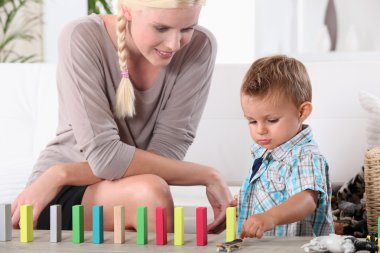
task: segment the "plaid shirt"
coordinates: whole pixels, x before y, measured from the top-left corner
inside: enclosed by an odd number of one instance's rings
[[[310,189],[318,192],[318,201],[316,211],[300,221],[290,224],[276,226],[273,230],[264,233],[268,236],[314,236],[327,235],[334,232],[331,210],[331,189],[328,171],[328,165],[325,159],[319,152],[317,145],[313,139],[311,128],[305,125],[303,130],[290,140],[271,151],[263,161],[259,169],[250,182],[251,170],[241,186],[238,204],[238,234],[240,234],[243,224],[248,217],[254,214],[262,213],[284,202],[292,196],[305,190]],[[254,160],[263,156],[266,149],[254,143],[252,149],[252,153]]]

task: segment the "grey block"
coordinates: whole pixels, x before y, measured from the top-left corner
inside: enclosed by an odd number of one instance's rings
[[[50,242],[60,242],[62,237],[62,216],[61,205],[53,205],[51,206],[50,207]]]
[[[1,204],[0,207],[0,241],[11,241],[12,239],[12,232],[11,213],[11,204]]]

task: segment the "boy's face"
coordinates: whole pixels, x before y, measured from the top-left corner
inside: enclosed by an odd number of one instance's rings
[[[296,106],[291,100],[286,98],[283,96],[278,96],[275,102],[271,97],[270,99],[242,94],[241,97],[241,103],[245,118],[248,120],[251,137],[256,143],[265,148],[271,150],[279,146],[294,137],[302,128],[302,123],[309,114],[304,117],[303,104],[298,109]],[[310,106],[311,110],[311,103],[307,102]]]

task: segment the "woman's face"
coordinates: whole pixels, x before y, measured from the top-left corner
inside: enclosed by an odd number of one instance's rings
[[[190,42],[194,31],[194,26],[197,24],[201,7],[199,4],[192,7],[169,9],[161,9],[149,8],[137,9],[125,8],[125,16],[129,23],[130,34],[126,36],[131,36],[128,41],[132,41],[132,44],[128,43],[129,49],[131,54],[143,55],[153,66],[166,66],[171,60],[176,52]]]

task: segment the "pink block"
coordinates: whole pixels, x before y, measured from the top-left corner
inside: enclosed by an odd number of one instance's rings
[[[205,207],[197,207],[196,210],[196,230],[197,242],[197,246],[203,246],[207,245],[207,208]]]
[[[167,212],[166,208],[158,207],[156,209],[156,244],[159,245],[166,245],[167,243]]]

